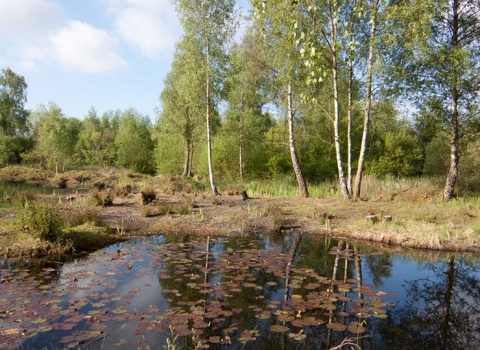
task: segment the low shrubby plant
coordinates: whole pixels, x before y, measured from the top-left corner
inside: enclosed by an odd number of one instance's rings
[[[124,198],[128,196],[132,191],[132,187],[130,184],[126,183],[124,184],[118,185],[114,187],[114,193],[116,197]]]
[[[99,206],[109,206],[113,204],[113,197],[110,191],[111,190],[104,190],[104,191],[96,189],[94,189],[89,192],[88,198],[87,196],[87,201],[90,205]]]
[[[141,204],[146,205],[152,203],[156,198],[156,194],[153,187],[149,186],[146,186],[145,188],[141,190]]]
[[[35,237],[44,240],[55,242],[62,234],[62,221],[57,211],[52,207],[46,203],[35,201],[30,202],[26,202],[23,207],[18,218],[21,229]]]
[[[96,226],[105,226],[103,221],[98,214],[97,210],[91,207],[85,206],[78,206],[73,210],[65,210],[62,214],[62,219],[64,227],[72,227],[82,225],[87,223],[92,224]]]
[[[286,223],[285,214],[282,209],[278,206],[276,205],[269,205],[268,210],[268,216],[271,220],[275,231],[280,231],[282,228]]]
[[[190,214],[195,206],[194,200],[192,198],[186,197],[179,203],[178,204],[175,209],[175,212],[180,215],[185,215]]]

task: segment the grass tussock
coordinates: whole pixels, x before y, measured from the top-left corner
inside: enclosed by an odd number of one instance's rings
[[[143,205],[147,205],[153,202],[157,197],[154,189],[153,186],[147,186],[143,188],[140,193],[141,195],[141,204]]]
[[[184,197],[174,208],[175,213],[181,215],[187,215],[191,213],[195,207],[196,206],[195,202],[192,198],[188,197]]]
[[[103,206],[103,207],[112,205],[113,203],[113,197],[114,199],[112,192],[109,190],[104,190],[94,189],[89,192],[87,199],[87,203],[90,205],[95,206]]]
[[[268,209],[268,216],[271,220],[274,231],[280,231],[286,224],[286,216],[284,210],[280,207],[274,204],[269,204]]]

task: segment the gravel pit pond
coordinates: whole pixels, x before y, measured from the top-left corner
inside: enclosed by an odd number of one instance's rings
[[[0,349],[281,349],[480,349],[480,275],[478,258],[472,255],[415,251],[393,251],[326,238],[295,234],[244,238],[217,238],[185,236],[162,236],[143,238],[117,244],[68,262],[17,260],[0,260]]]

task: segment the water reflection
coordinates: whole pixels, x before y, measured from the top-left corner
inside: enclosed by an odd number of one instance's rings
[[[352,243],[296,234],[252,239],[196,238],[188,235],[150,238],[115,245],[92,254],[88,258],[64,264],[45,262],[36,265],[29,261],[0,261],[0,349],[78,348],[95,349],[116,347],[125,349],[140,348],[162,349],[173,330],[178,346],[183,348],[238,349],[420,349],[479,349],[479,274],[477,261],[460,256],[443,256],[434,261],[401,256],[396,253],[379,253],[371,247],[363,247]]]

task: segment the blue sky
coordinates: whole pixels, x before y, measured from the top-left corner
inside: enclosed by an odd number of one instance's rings
[[[95,107],[99,115],[110,109],[125,109],[131,107],[155,120],[155,107],[160,107],[159,95],[163,88],[163,81],[171,66],[175,44],[183,33],[170,0],[0,0],[0,70],[9,67],[16,73],[25,77],[28,87],[28,108],[33,110],[41,104],[56,103],[67,116],[83,118],[91,107]],[[245,11],[251,8],[249,0],[237,0],[238,5]]]

